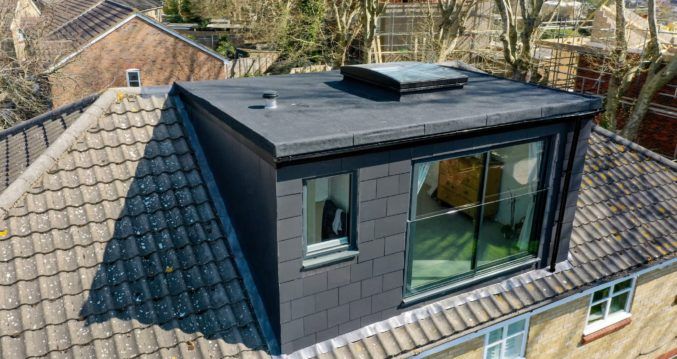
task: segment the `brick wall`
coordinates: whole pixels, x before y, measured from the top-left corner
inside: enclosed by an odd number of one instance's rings
[[[411,185],[411,160],[405,160],[360,169],[358,175],[359,184],[357,244],[359,255],[350,261],[306,271],[298,271],[302,266],[302,179],[278,183],[278,236],[281,337],[282,350],[286,353],[323,341],[397,314],[396,307],[402,302],[406,219],[409,205],[409,189]]]
[[[446,350],[432,355],[427,358],[432,359],[446,359],[450,358],[459,359],[484,359],[484,337],[478,337],[450,348]]]
[[[51,88],[54,106],[62,105],[110,87],[126,86],[126,70],[132,68],[141,69],[142,86],[170,84],[175,81],[219,79],[225,78],[224,62],[183,41],[139,19],[135,18],[85,50],[50,77]]]
[[[637,141],[642,146],[672,158],[677,151],[677,119],[650,109],[646,114],[640,129]],[[604,58],[588,54],[580,54],[575,85],[575,90],[603,95],[607,93],[610,78],[608,74],[599,75],[604,66]],[[677,88],[677,78],[666,84],[654,98],[652,103],[670,108],[674,111],[677,110],[675,103],[674,94]],[[635,99],[638,95],[646,78],[646,74],[639,74],[624,96]],[[617,119],[619,129],[623,127],[631,109],[630,106],[624,105],[619,109]],[[632,61],[636,60],[637,55],[629,55]]]
[[[677,307],[675,300],[677,293],[677,264],[669,267],[646,274],[638,278],[631,310],[631,323],[618,331],[584,345],[581,341],[586,321],[590,297],[586,296],[531,317],[528,332],[526,347],[526,357],[531,359],[602,358],[655,358],[677,347],[675,336],[675,318],[677,318]],[[484,335],[431,356],[431,358],[484,358]]]
[[[677,346],[674,329],[677,307],[674,302],[677,294],[677,265],[644,275],[639,277],[631,309],[632,321],[630,325],[604,337],[585,345],[580,344],[588,310],[589,296],[532,317],[529,332],[526,356],[530,358],[594,358],[598,357],[617,358],[653,358]]]

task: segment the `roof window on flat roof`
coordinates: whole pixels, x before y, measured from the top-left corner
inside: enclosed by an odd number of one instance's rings
[[[468,77],[462,73],[452,68],[440,65],[427,63],[407,62],[398,62],[394,63],[355,65],[350,65],[341,67],[341,74],[345,77],[381,87],[400,93],[415,92],[449,88],[462,88],[468,81]]]

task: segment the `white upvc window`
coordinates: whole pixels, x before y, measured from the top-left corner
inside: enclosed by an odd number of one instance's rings
[[[127,86],[130,87],[141,87],[141,79],[140,70],[138,69],[127,69],[126,72]]]
[[[632,300],[635,283],[635,278],[628,278],[616,281],[601,289],[594,292],[591,297],[590,302],[584,335],[592,333],[613,324],[630,317],[630,305]]]
[[[485,359],[509,359],[524,358],[525,354],[527,333],[528,329],[528,318],[522,319],[510,322],[504,326],[491,331],[485,337]]]

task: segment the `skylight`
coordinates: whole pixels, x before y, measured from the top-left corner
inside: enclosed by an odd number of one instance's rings
[[[460,88],[468,82],[468,77],[460,72],[452,68],[435,64],[411,62],[399,62],[395,63],[356,65],[345,66],[341,67],[341,74],[348,78],[389,89],[396,92],[403,93],[422,91],[447,88]]]

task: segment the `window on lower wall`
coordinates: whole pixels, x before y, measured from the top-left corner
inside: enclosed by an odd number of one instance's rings
[[[128,69],[126,72],[127,86],[130,87],[141,87],[141,85],[140,70],[136,69]]]
[[[413,295],[487,273],[494,273],[517,263],[524,263],[534,258],[539,246],[538,225],[538,211],[548,189],[544,184],[544,157],[546,140],[511,145],[473,154],[416,163],[414,167],[414,175],[410,216],[408,223],[408,236],[406,294]]]
[[[353,176],[350,172],[333,176],[310,179],[305,180],[303,189],[304,213],[303,217],[304,225],[305,257],[314,257],[348,249],[350,245],[353,185]]]
[[[634,280],[631,278],[614,283],[593,293],[590,304],[584,334],[589,334],[627,318],[630,316],[630,305],[634,288]]]
[[[527,330],[528,324],[527,319],[522,319],[492,331],[486,335],[484,359],[505,359],[524,358],[526,345]]]

